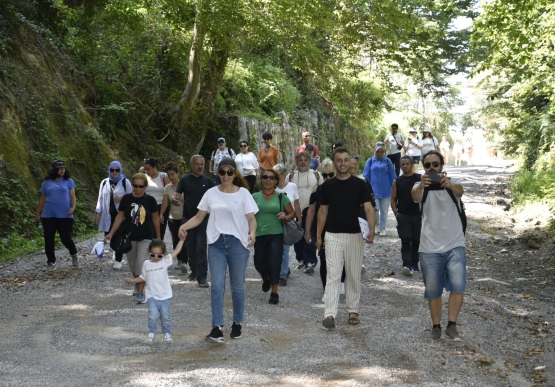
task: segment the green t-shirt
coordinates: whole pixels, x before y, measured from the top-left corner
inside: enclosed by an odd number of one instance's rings
[[[256,236],[282,234],[283,230],[281,222],[277,215],[290,202],[289,198],[285,195],[282,196],[281,209],[280,206],[279,197],[277,191],[272,199],[266,200],[261,192],[258,192],[252,195],[259,209],[255,216],[257,223],[257,229]]]

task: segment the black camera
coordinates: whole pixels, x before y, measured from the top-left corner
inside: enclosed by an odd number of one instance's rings
[[[430,178],[432,184],[438,184],[440,183],[442,178],[446,176],[446,173],[444,172],[439,172],[431,171],[427,173]]]

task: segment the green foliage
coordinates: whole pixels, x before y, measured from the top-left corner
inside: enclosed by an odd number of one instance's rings
[[[555,213],[555,170],[541,171],[535,171],[523,169],[516,174],[510,182],[510,186],[513,196],[514,204],[521,205],[528,203],[538,202],[547,203],[552,213]],[[555,230],[555,217],[549,218],[549,228]]]
[[[552,75],[555,64],[555,54],[552,40],[555,33],[555,4],[546,0],[530,2],[495,0],[484,4],[483,11],[474,24],[475,31],[472,37],[473,50],[474,74],[482,77],[481,86],[487,97],[482,106],[481,112],[489,130],[499,130],[503,139],[502,150],[509,155],[523,155],[525,168],[532,168],[542,154],[549,151],[555,142],[555,106],[553,102],[555,95],[555,80]]]

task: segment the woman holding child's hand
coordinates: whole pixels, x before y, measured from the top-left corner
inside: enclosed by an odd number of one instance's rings
[[[220,327],[224,325],[223,317],[223,303],[226,271],[229,267],[229,273],[233,304],[233,323],[230,337],[236,339],[241,338],[241,324],[243,320],[245,299],[244,290],[245,275],[249,254],[249,248],[254,245],[257,225],[254,214],[258,212],[258,208],[248,190],[248,184],[239,172],[234,159],[226,158],[221,161],[219,165],[218,174],[221,180],[221,184],[206,191],[198,206],[199,211],[194,217],[180,227],[179,238],[186,238],[186,232],[200,224],[208,214],[210,214],[207,226],[208,262],[212,280],[211,297],[212,321],[212,330],[206,339],[224,343],[223,333]]]

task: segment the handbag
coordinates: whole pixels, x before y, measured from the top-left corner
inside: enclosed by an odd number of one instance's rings
[[[146,193],[137,208],[139,208],[133,218],[122,227],[120,226],[114,234],[110,243],[111,249],[118,253],[128,253],[132,248],[131,234],[133,226],[136,220],[140,214],[140,208],[146,196]]]
[[[400,150],[404,147],[398,142],[396,137],[394,136],[396,135],[392,135],[395,140],[397,144],[397,149]]]
[[[294,244],[298,242],[303,238],[304,232],[303,228],[296,222],[292,220],[290,221],[282,220],[283,232],[283,240],[284,244],[289,245]],[[279,193],[280,210],[283,210],[282,205],[282,193]]]

